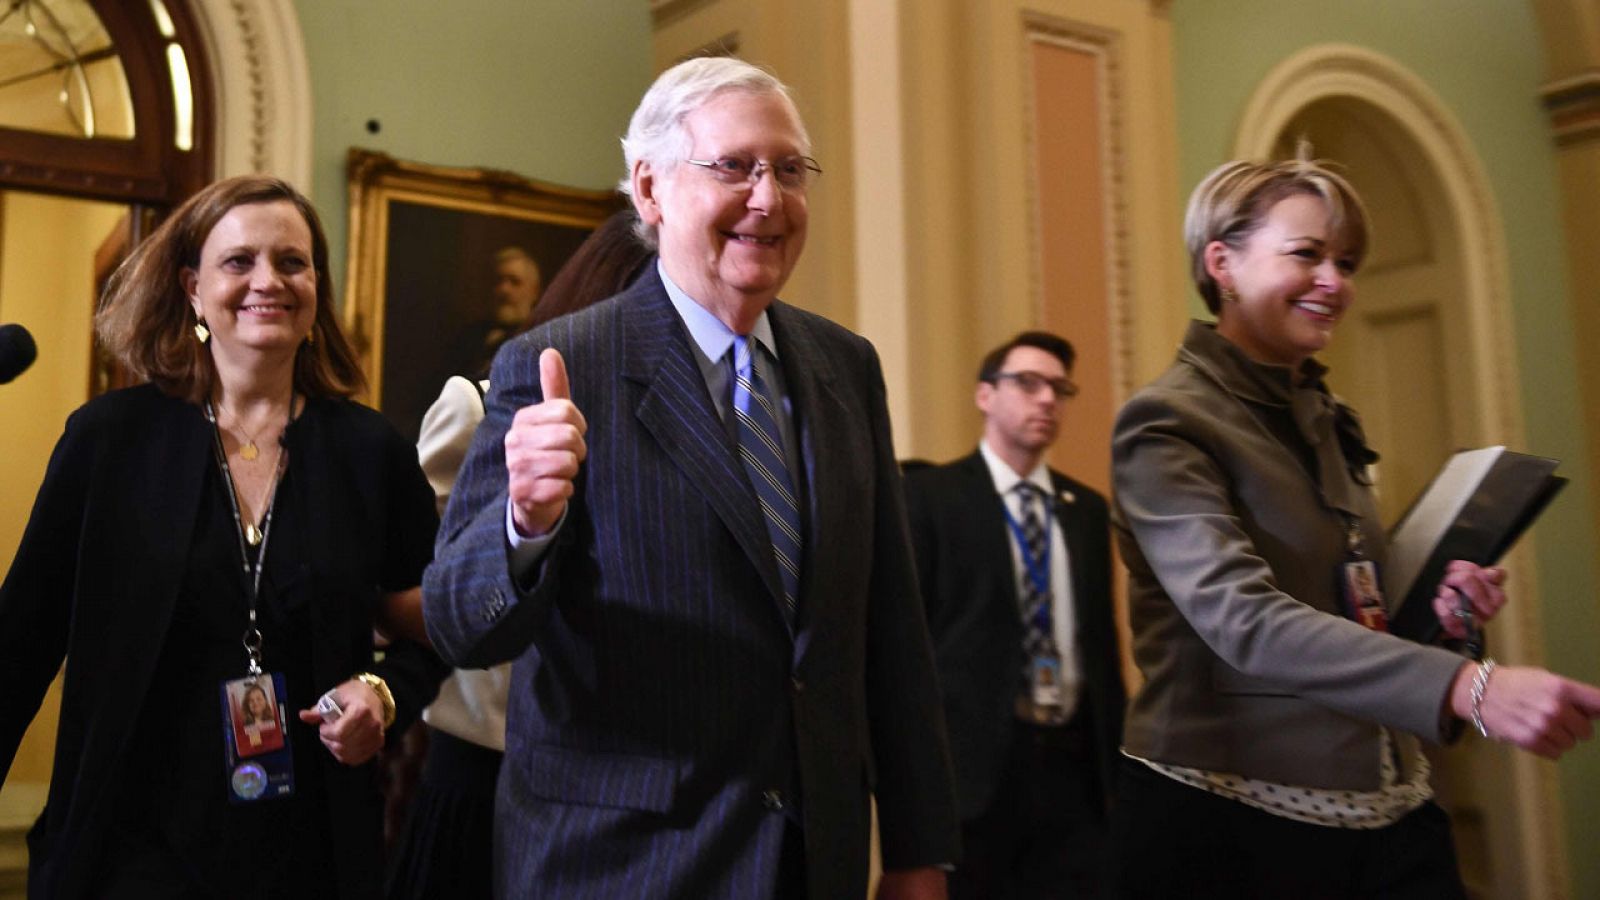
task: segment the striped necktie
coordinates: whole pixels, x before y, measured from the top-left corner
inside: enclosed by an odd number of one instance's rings
[[[734,372],[733,405],[737,420],[737,437],[740,457],[758,498],[771,542],[782,584],[785,613],[792,622],[797,603],[802,542],[798,504],[788,468],[772,399],[753,364],[754,343],[749,337],[735,335],[732,359]]]
[[[1032,685],[1032,661],[1036,658],[1059,658],[1054,635],[1052,617],[1052,596],[1048,585],[1035,582],[1035,570],[1025,564],[1019,585],[1019,609],[1024,627],[1022,651],[1023,661],[1023,689],[1018,705],[1019,712],[1025,711],[1024,717],[1041,724],[1057,724],[1062,720],[1058,709],[1036,707],[1033,702]],[[1042,574],[1048,571],[1050,548],[1050,531],[1041,508],[1045,506],[1043,492],[1031,482],[1021,481],[1014,488],[1018,495],[1022,512],[1021,529],[1025,550],[1023,556]]]

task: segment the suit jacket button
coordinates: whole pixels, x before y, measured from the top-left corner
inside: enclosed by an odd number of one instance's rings
[[[763,806],[768,810],[776,812],[783,809],[785,804],[782,792],[776,789],[769,789],[763,792],[762,799]]]

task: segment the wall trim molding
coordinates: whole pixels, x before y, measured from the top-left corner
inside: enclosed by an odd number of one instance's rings
[[[312,96],[310,74],[300,26],[292,0],[190,0],[215,78],[215,178],[255,172],[268,173],[285,178],[306,194],[311,192],[312,124]]]
[[[1377,109],[1415,142],[1438,177],[1450,206],[1448,216],[1460,227],[1466,293],[1463,299],[1474,360],[1473,396],[1481,426],[1479,443],[1521,446],[1526,442],[1518,398],[1522,396],[1512,332],[1508,252],[1490,182],[1465,130],[1448,107],[1425,82],[1396,61],[1365,47],[1331,43],[1309,47],[1281,62],[1265,76],[1247,103],[1232,149],[1234,158],[1267,159],[1292,118],[1311,103],[1336,98]],[[1512,753],[1510,763],[1517,806],[1525,895],[1557,899],[1569,896],[1565,835],[1557,773],[1527,753]],[[1518,601],[1509,608],[1502,633],[1508,656],[1533,663],[1541,658],[1538,603]],[[1509,592],[1525,598],[1538,598],[1534,541],[1528,538],[1511,556]]]
[[[1128,115],[1120,40],[1117,32],[1032,10],[1023,12],[1023,53],[1018,54],[1023,67],[1024,101],[1024,144],[1029,165],[1025,177],[1025,192],[1030,215],[1028,227],[1029,253],[1029,293],[1033,300],[1034,322],[1043,321],[1042,257],[1043,245],[1037,163],[1036,102],[1029,44],[1048,44],[1088,54],[1095,58],[1100,92],[1096,100],[1101,126],[1101,184],[1105,202],[1103,245],[1106,253],[1106,298],[1111,345],[1109,356],[1114,407],[1130,396],[1136,388],[1135,332],[1137,318],[1130,287],[1130,214],[1124,175],[1130,165],[1125,150],[1125,125]]]

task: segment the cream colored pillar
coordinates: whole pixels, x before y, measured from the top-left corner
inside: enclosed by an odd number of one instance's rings
[[[1563,239],[1567,266],[1569,299],[1575,346],[1582,348],[1600,347],[1600,254],[1594,253],[1594,236],[1600,233],[1600,124],[1600,3],[1595,0],[1536,0],[1533,4],[1544,39],[1548,65],[1548,82],[1540,89],[1551,122],[1562,201]],[[1575,355],[1589,456],[1586,460],[1592,479],[1600,480],[1600,353],[1582,352]],[[1591,491],[1592,515],[1600,527],[1600,491]]]

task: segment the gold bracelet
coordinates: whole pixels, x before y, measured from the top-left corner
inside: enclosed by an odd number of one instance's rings
[[[372,688],[379,697],[383,707],[383,727],[387,729],[393,725],[397,714],[396,705],[392,692],[384,679],[377,675],[366,672],[356,674],[354,678]]]

